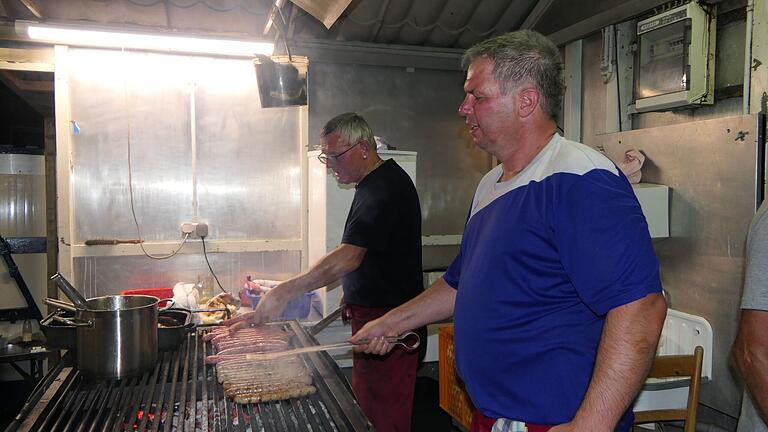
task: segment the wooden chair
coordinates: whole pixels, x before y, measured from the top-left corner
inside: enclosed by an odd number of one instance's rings
[[[693,355],[680,355],[660,356],[655,359],[648,377],[655,378],[690,377],[690,383],[686,408],[680,409],[664,409],[635,412],[635,424],[669,421],[685,421],[684,432],[694,432],[696,428],[696,422],[701,380],[703,357],[703,350],[702,346],[696,346]]]

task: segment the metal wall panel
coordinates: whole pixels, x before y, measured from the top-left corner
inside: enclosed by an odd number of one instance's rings
[[[283,279],[301,270],[303,133],[306,129],[305,111],[300,107],[261,109],[254,67],[249,59],[215,58],[126,51],[71,48],[60,50],[63,71],[56,80],[68,75],[66,92],[57,92],[57,118],[69,126],[65,139],[59,139],[60,169],[72,174],[59,199],[60,214],[73,214],[71,244],[62,245],[66,262],[73,247],[83,252],[73,260],[72,278],[87,296],[113,294],[128,288],[170,286],[180,281],[193,282],[208,271],[204,258],[186,246],[185,252],[165,261],[150,260],[134,247],[134,255],[105,247],[85,248],[82,244],[89,239],[128,239],[138,237],[131,210],[129,183],[133,191],[133,202],[142,235],[150,250],[156,244],[181,242],[180,223],[200,220],[209,224],[209,259],[226,289],[236,292],[247,274],[263,278]],[[273,250],[257,252],[264,245]],[[270,242],[287,246],[270,247]]]
[[[746,236],[751,219],[755,213],[757,145],[757,116],[737,116],[595,136],[586,143],[604,149],[610,158],[618,158],[628,149],[640,149],[647,157],[643,172],[643,182],[664,184],[670,187],[670,237],[653,243],[661,264],[662,283],[669,296],[670,308],[707,318],[714,329],[713,380],[702,387],[701,402],[732,416],[738,416],[742,389],[736,382],[729,368],[729,353],[736,332],[742,287]]]
[[[45,177],[43,156],[15,154],[0,154],[0,234],[5,237],[41,237],[45,235],[46,208],[45,203]]]
[[[461,234],[474,191],[479,180],[491,167],[491,159],[487,154],[474,146],[462,118],[458,114],[458,106],[462,100],[464,73],[453,71],[310,62],[310,84],[309,123],[310,145],[317,143],[319,132],[325,122],[339,113],[356,111],[366,118],[377,136],[381,136],[398,149],[418,152],[417,173],[417,188],[421,203],[424,235],[454,235]]]
[[[44,237],[46,232],[45,177],[43,155],[0,154],[0,234],[4,237]],[[19,268],[20,272],[38,305],[42,309],[42,300],[45,296],[46,284],[46,254],[14,254],[13,259]],[[15,281],[11,276],[5,264],[0,262],[0,308],[4,309],[25,307],[27,303],[22,296]],[[8,335],[8,326],[0,324],[0,332]]]
[[[71,114],[73,124],[72,173],[76,244],[92,238],[136,238],[136,229],[131,215],[128,156],[129,144],[134,206],[144,239],[149,241],[178,240],[180,223],[198,219],[209,222],[211,239],[299,239],[301,235],[301,194],[300,119],[299,108],[260,109],[255,73],[250,60],[196,57],[136,52],[82,49],[70,49]]]

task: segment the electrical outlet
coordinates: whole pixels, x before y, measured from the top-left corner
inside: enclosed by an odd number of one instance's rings
[[[181,234],[183,238],[185,235],[189,235],[189,238],[193,236],[195,232],[195,223],[182,223],[181,226]]]
[[[183,237],[188,235],[188,238],[199,238],[208,236],[208,224],[203,222],[186,222],[181,224],[181,236]]]
[[[200,222],[195,225],[195,231],[194,236],[196,237],[200,237],[200,238],[209,236],[208,235],[208,227],[207,223],[201,222]]]

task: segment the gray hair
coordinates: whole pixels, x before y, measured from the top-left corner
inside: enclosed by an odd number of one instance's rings
[[[338,131],[341,136],[345,137],[350,145],[353,145],[362,139],[367,140],[372,151],[376,152],[376,143],[373,132],[366,120],[359,114],[353,112],[349,112],[338,115],[327,122],[322,129],[320,135],[321,138]]]
[[[561,100],[564,92],[563,71],[563,64],[560,52],[554,43],[540,33],[529,30],[520,30],[483,41],[469,48],[463,56],[463,63],[465,67],[470,63],[479,58],[486,57],[494,63],[493,75],[503,94],[507,95],[523,83],[529,82],[535,86],[542,96],[541,104],[542,108],[552,119],[556,119],[560,112]]]

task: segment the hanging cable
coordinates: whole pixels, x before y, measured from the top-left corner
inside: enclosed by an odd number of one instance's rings
[[[205,240],[205,236],[202,236],[201,238],[204,257],[211,274],[212,274],[218,285],[220,289],[223,293],[227,293],[227,292],[223,287],[213,269],[211,265],[207,256]]]
[[[157,256],[149,254],[146,250],[143,244],[144,242],[141,228],[136,215],[133,190],[132,185],[132,168],[131,145],[131,116],[130,101],[128,95],[128,89],[127,79],[124,79],[124,99],[126,110],[127,134],[127,154],[128,176],[128,181],[129,199],[131,212],[137,233],[138,243],[144,255],[152,259],[159,260],[167,259],[176,255],[184,246],[190,234],[186,233],[182,241],[176,249],[171,253],[167,255]],[[124,48],[122,51],[124,57],[128,55]]]

